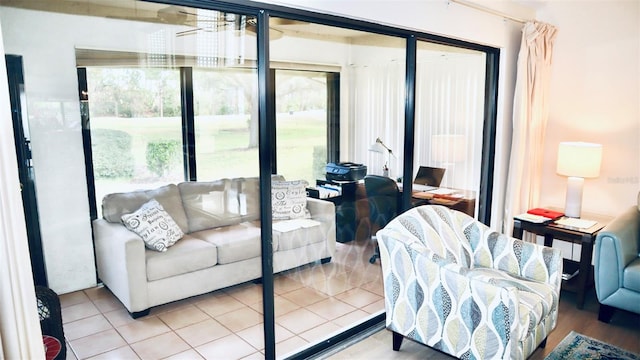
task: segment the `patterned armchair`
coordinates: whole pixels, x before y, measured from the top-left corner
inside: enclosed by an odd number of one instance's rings
[[[559,250],[521,241],[493,231],[483,224],[463,213],[442,206],[424,205],[410,210],[399,216],[377,233],[381,256],[383,274],[387,328],[393,332],[393,350],[399,350],[404,336],[459,358],[494,359],[525,359],[539,346],[544,347],[547,336],[556,325],[562,270],[562,257]]]

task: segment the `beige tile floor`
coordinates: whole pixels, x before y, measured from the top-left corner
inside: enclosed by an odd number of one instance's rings
[[[68,359],[262,359],[264,351],[262,308],[262,288],[260,284],[246,283],[199,296],[152,308],[148,316],[135,320],[131,318],[122,304],[103,286],[60,295]],[[367,261],[373,252],[373,243],[367,239],[337,245],[333,261],[327,264],[316,263],[275,275],[274,285],[276,353],[279,357],[290,354],[330,336],[384,309],[380,263],[371,264]]]

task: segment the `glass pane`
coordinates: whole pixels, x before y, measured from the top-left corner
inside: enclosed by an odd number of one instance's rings
[[[310,184],[315,184],[315,179],[322,178],[327,160],[327,84],[326,73],[311,71],[276,70],[276,106],[277,118],[276,122],[277,154],[278,173],[289,179],[300,179],[305,180]]]
[[[184,177],[182,154],[182,135],[179,76],[179,71],[148,68],[92,68],[87,68],[87,83],[90,96],[90,111],[94,176],[97,202],[110,193],[154,188],[170,183],[180,182]]]
[[[257,99],[257,74],[255,69],[235,68],[196,68],[193,73],[195,121],[197,176],[199,180],[207,180],[223,178],[258,176],[258,122]]]
[[[389,166],[395,173],[401,171],[404,111],[404,82],[405,40],[323,25],[280,18],[271,18],[271,63],[276,73],[277,134],[278,172],[292,179],[305,179],[313,186],[327,181],[325,170],[327,158],[328,115],[339,110],[340,138],[329,139],[339,146],[340,162],[352,162],[367,165],[370,172],[381,174],[387,156],[368,150],[379,136],[394,152],[393,161]],[[335,217],[337,229],[321,229],[318,235],[307,229],[308,236],[294,240],[309,243],[321,239],[306,250],[295,255],[311,258],[317,253],[327,252],[331,258],[329,262],[318,262],[274,275],[277,354],[283,356],[324,340],[371,317],[384,311],[381,271],[379,260],[373,264],[368,261],[375,252],[375,243],[371,238],[368,206],[364,185],[361,181],[329,184],[343,188],[343,196],[331,200],[307,199],[308,209],[328,204],[330,216]],[[280,236],[277,257],[286,254],[281,249],[292,244]],[[331,91],[339,91],[340,97],[338,105],[331,102]],[[310,221],[321,220],[312,211]],[[274,222],[274,235],[279,232]]]
[[[257,148],[248,134],[255,128],[249,124],[249,116],[257,112],[257,102],[252,97],[258,83],[255,72],[256,48],[255,17],[165,4],[128,0],[100,0],[82,1],[59,0],[11,2],[12,6],[0,5],[0,17],[5,51],[23,56],[27,104],[38,187],[38,203],[43,226],[42,239],[49,283],[60,294],[85,288],[72,297],[81,301],[77,306],[90,307],[101,320],[99,332],[82,326],[86,319],[69,319],[64,328],[84,328],[69,340],[69,352],[84,360],[96,356],[123,358],[262,358],[264,349],[262,285],[252,281],[261,278],[261,238]],[[98,210],[105,194],[154,189],[173,183],[180,188],[137,196],[119,196],[122,213],[135,211],[151,197],[162,203],[170,218],[184,229],[185,235],[163,253],[149,249],[120,223],[121,215],[90,221],[84,160],[92,154]],[[192,70],[195,113],[195,144],[183,144],[182,93],[189,84],[180,77],[187,70]],[[196,146],[202,181],[184,182],[184,150]],[[116,338],[118,347],[96,349],[83,346],[89,338]],[[77,68],[87,69],[87,101],[82,101],[83,114],[77,88],[84,81]],[[91,152],[84,153],[83,137],[88,132],[91,137]],[[135,320],[128,312],[141,312],[150,307],[150,314]],[[147,324],[159,330],[152,334],[138,328]],[[96,267],[102,285],[95,287]],[[84,129],[81,125],[87,117],[91,120]],[[91,285],[78,282],[90,277]],[[130,284],[119,279],[138,279]]]
[[[477,210],[476,201],[480,186],[480,176],[483,134],[485,71],[486,53],[419,41],[418,46],[416,80],[416,112],[414,168],[416,175],[420,166],[444,169],[444,175],[440,184],[427,184],[441,187],[464,196],[462,201],[454,207],[475,216]]]

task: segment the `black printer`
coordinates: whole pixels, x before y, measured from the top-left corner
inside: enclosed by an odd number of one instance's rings
[[[367,169],[366,165],[349,162],[342,162],[338,163],[328,163],[325,168],[326,172],[326,179],[330,181],[357,181],[363,179],[367,173]]]

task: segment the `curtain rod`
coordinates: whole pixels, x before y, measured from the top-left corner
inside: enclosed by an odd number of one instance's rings
[[[528,20],[521,19],[507,14],[487,7],[469,1],[463,0],[448,0],[451,2],[455,3],[488,13],[508,19],[517,22],[525,24]]]

